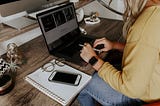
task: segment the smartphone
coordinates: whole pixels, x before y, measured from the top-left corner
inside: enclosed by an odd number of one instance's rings
[[[57,71],[51,72],[53,73],[49,76],[48,80],[54,82],[67,84],[76,86],[79,85],[80,81],[82,76],[80,74],[72,73],[64,72],[56,70]]]

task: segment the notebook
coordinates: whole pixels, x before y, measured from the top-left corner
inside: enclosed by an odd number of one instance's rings
[[[26,82],[27,81],[36,88],[51,98],[58,102],[62,105],[65,106],[71,103],[74,98],[82,89],[90,80],[91,78],[92,77],[71,67],[67,65],[61,67],[57,65],[55,67],[55,70],[59,70],[72,73],[77,73],[82,75],[81,81],[80,82],[78,86],[74,86],[60,83],[52,82],[48,81],[48,79],[52,72],[46,72],[41,68],[38,69],[32,73],[27,75],[25,78]],[[52,62],[56,61],[54,60],[50,61]]]
[[[78,45],[83,44],[86,42],[93,44],[95,38],[91,37],[92,36],[83,35],[80,30],[78,24],[76,15],[74,5],[73,3],[68,3],[59,6],[47,11],[37,14],[36,16],[39,24],[45,41],[48,49],[49,53],[57,57],[63,58],[67,61],[69,61],[76,64],[81,65],[81,66],[85,64],[86,66],[86,63],[81,59],[80,55],[80,51],[82,48],[82,47]]]
[[[20,30],[26,27],[34,24],[38,22],[34,20],[26,17],[21,17],[11,20],[3,22],[5,24],[12,27],[17,29]]]

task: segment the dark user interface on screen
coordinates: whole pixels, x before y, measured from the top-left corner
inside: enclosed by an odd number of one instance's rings
[[[75,75],[67,73],[63,73],[57,72],[53,78],[51,79],[54,81],[59,81],[69,83],[74,84],[77,77],[77,75]]]

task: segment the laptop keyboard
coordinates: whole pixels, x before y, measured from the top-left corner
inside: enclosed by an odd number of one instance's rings
[[[66,47],[60,51],[60,52],[64,53],[65,51],[65,54],[69,56],[70,57],[72,57],[76,54],[74,53],[78,53],[76,52],[80,53],[80,50],[83,48],[78,45],[80,44],[84,44],[86,42],[90,43],[92,45],[94,41],[92,38],[90,38],[82,36],[83,37],[81,37],[71,44],[67,45],[67,47]]]
[[[92,45],[93,45],[94,39],[92,38],[82,36],[81,38],[80,36],[80,40],[77,42],[79,43],[78,46],[79,44],[90,43]]]

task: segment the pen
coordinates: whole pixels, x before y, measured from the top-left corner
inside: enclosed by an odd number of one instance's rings
[[[93,50],[99,52],[100,54],[101,50],[94,48],[93,49]],[[80,48],[81,47],[85,46],[83,44],[79,44]]]

